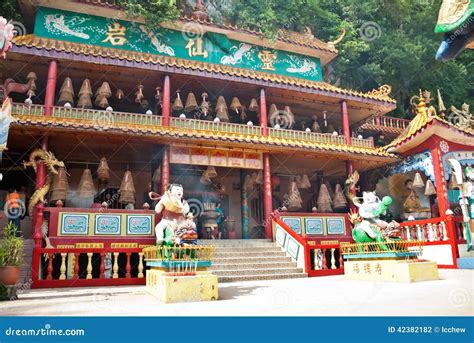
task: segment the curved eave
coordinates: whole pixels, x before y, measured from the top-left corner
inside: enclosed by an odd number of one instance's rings
[[[171,57],[96,46],[49,39],[30,35],[17,37],[13,40],[14,45],[11,51],[26,54],[30,54],[44,57],[71,60],[75,60],[93,63],[126,66],[124,67],[140,68],[200,76],[224,77],[228,80],[234,78],[235,81],[245,82],[278,88],[282,88],[334,97],[339,99],[365,103],[384,108],[387,112],[395,109],[397,101],[387,96],[383,96],[343,89],[324,82],[318,82],[250,70],[202,62],[187,60]]]
[[[388,152],[401,154],[408,151],[426,141],[431,136],[435,135],[451,142],[474,147],[474,130],[463,130],[445,121],[440,118],[434,117],[422,127],[411,135],[403,138],[395,144],[391,144],[382,148],[384,150]]]

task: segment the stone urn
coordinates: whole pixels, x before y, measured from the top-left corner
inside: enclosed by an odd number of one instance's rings
[[[217,219],[218,219],[220,215],[217,211],[213,210],[206,210],[208,211],[204,211],[201,215],[202,225],[202,229],[201,231],[203,236],[208,239],[215,239],[217,238],[219,233],[218,230]]]
[[[224,227],[227,233],[228,239],[236,239],[235,225],[236,221],[234,218],[229,217],[224,220]]]

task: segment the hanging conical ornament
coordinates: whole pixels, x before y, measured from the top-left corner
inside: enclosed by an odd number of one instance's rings
[[[303,188],[302,181],[302,177],[299,175],[297,175],[295,181],[298,188],[301,189]]]
[[[144,86],[141,84],[140,84],[135,94],[136,95],[135,102],[140,104],[144,98],[144,94],[143,92]]]
[[[110,179],[110,169],[108,165],[107,160],[105,157],[102,157],[99,163],[99,165],[97,171],[97,177],[99,182],[103,184],[107,184]]]
[[[259,185],[263,184],[263,175],[262,170],[259,170],[256,176],[255,183]]]
[[[109,105],[108,101],[106,97],[104,97],[100,98],[100,99],[96,105],[99,107],[104,108],[104,109],[108,107]]]
[[[153,174],[152,181],[155,185],[159,185],[161,182],[161,169],[159,165],[155,170]]]
[[[37,76],[35,72],[29,72],[27,76],[27,79],[30,84],[30,88],[27,93],[28,98],[25,101],[25,103],[32,103],[32,102],[31,98],[35,96],[36,95],[35,92],[37,88],[36,84]]]
[[[248,118],[246,112],[245,106],[242,106],[241,108],[240,117],[241,123],[246,123]]]
[[[208,101],[207,100],[208,95],[205,91],[201,96],[202,96],[202,102],[200,106],[201,112],[203,113],[204,117],[207,117],[210,113],[210,105]]]
[[[77,107],[81,108],[88,109],[92,108],[92,102],[91,97],[93,93],[91,87],[89,79],[85,79],[82,84],[79,93],[78,92],[79,97],[77,105]]]
[[[278,110],[275,104],[271,104],[268,112],[268,117],[270,118],[278,112]]]
[[[184,107],[182,101],[180,97],[180,90],[177,90],[176,93],[176,97],[173,104],[172,109],[174,111],[179,111],[183,110]]]
[[[155,90],[155,96],[154,96],[156,100],[158,105],[161,107],[162,107],[162,97],[160,91],[161,91],[161,87],[156,87]]]
[[[290,182],[289,191],[289,195],[287,200],[288,202],[288,209],[291,211],[296,211],[301,209],[302,207],[302,199],[299,191],[295,181],[293,180],[291,181]]]
[[[284,114],[287,119],[288,123],[288,129],[290,129],[294,127],[295,123],[295,118],[293,113],[291,110],[290,106],[285,106],[284,109]]]
[[[209,166],[204,173],[205,176],[210,179],[215,178],[217,175],[216,169],[212,166]]]
[[[95,193],[96,195],[96,190],[93,182],[91,170],[87,168],[87,169],[84,170],[80,180],[77,192],[77,197],[80,198],[89,198],[94,197]]]
[[[424,194],[427,196],[434,195],[436,194],[436,190],[431,180],[429,178],[426,183],[425,190]]]
[[[418,188],[423,188],[425,186],[420,173],[418,171],[415,175],[415,177],[413,183],[413,187]]]
[[[240,111],[242,106],[239,99],[237,97],[233,97],[233,98],[231,102],[230,108],[237,113]]]
[[[204,172],[200,179],[200,183],[204,185],[210,185],[212,183],[211,179],[206,176]]]
[[[340,184],[336,184],[333,201],[334,206],[333,204],[334,209],[342,209],[347,207],[347,201],[345,196],[342,190],[342,188]]]
[[[332,200],[333,196],[334,198],[334,193],[332,188],[330,182],[326,180],[325,183],[325,185],[329,194]]]
[[[65,168],[61,167],[58,169],[58,173],[54,175],[53,181],[51,187],[51,195],[50,200],[51,202],[59,200],[66,200],[69,188],[69,186],[66,172]]]
[[[125,95],[122,89],[117,89],[115,96],[118,100],[122,100],[125,96]]]
[[[257,178],[258,176],[256,172],[253,172],[251,175],[250,182],[251,180],[252,185],[258,184],[257,183]]]
[[[249,190],[253,189],[253,187],[251,175],[247,174],[245,178],[244,185],[244,189],[248,191]]]
[[[313,120],[311,128],[311,131],[317,133],[321,133],[321,129],[319,123],[318,124],[318,119],[317,115],[313,115],[312,120]]]
[[[248,111],[257,112],[259,111],[259,106],[257,100],[254,98],[252,98],[250,104],[248,108],[250,110]]]
[[[107,99],[112,95],[111,90],[109,85],[108,82],[103,82],[99,89],[97,90],[95,95],[96,97],[95,101],[95,105],[99,107],[104,108],[108,107],[108,103]]]
[[[59,94],[59,99],[57,103],[58,106],[62,106],[66,103],[70,103],[72,106],[74,103],[74,93],[73,86],[71,78],[67,77],[66,77],[61,87]]]
[[[448,188],[452,190],[459,188],[459,185],[456,178],[454,174],[451,174],[450,179],[448,184]]]
[[[122,182],[119,191],[120,195],[119,202],[123,204],[134,204],[135,202],[135,187],[134,187],[132,175],[130,171],[126,171],[122,180]]]
[[[327,186],[325,184],[321,184],[321,185],[318,196],[317,203],[319,212],[326,213],[332,212],[331,202],[332,202]]]
[[[226,109],[228,109],[225,99],[223,96],[219,96],[217,100],[216,107],[216,111],[221,107],[222,107]]]
[[[303,174],[301,178],[301,189],[307,189],[311,188],[311,184],[309,178],[306,174]]]
[[[217,118],[222,122],[229,122],[228,110],[227,109],[225,106],[221,105],[222,106],[217,107],[216,112],[216,118]]]
[[[198,109],[198,105],[194,94],[193,92],[189,92],[187,97],[185,106],[184,110],[187,112],[190,112],[195,110]]]

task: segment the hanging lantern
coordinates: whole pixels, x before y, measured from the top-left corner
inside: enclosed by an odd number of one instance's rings
[[[135,202],[135,187],[134,187],[132,175],[130,171],[126,171],[122,180],[122,182],[119,191],[120,195],[119,200],[120,203],[125,204],[134,204]]]
[[[96,104],[98,107],[105,108],[109,107],[109,105],[108,101],[106,97],[101,97],[103,98],[100,98],[99,102]]]
[[[180,111],[184,109],[182,101],[180,97],[180,90],[177,90],[176,93],[176,97],[172,107],[173,112],[174,111]]]
[[[211,166],[208,166],[208,167],[204,173],[205,176],[210,179],[214,178],[218,175],[217,174],[215,167]]]
[[[143,92],[144,86],[141,84],[140,84],[136,93],[134,94],[136,95],[135,102],[137,103],[141,103],[144,98],[144,96]]]
[[[200,182],[204,185],[210,185],[212,183],[211,179],[206,176],[204,172],[200,179]]]
[[[99,107],[104,108],[108,107],[108,103],[107,98],[108,98],[112,95],[109,83],[107,82],[103,82],[99,89],[97,90],[95,95],[96,97],[95,101],[95,105]]]
[[[96,195],[96,190],[93,182],[91,170],[87,168],[83,171],[83,173],[80,180],[77,192],[77,197],[80,198],[89,198],[94,197],[95,193]]]
[[[51,193],[50,202],[54,202],[58,200],[66,200],[68,195],[69,185],[65,168],[61,167],[58,170],[58,174],[55,174],[53,180],[51,187]]]
[[[332,188],[330,182],[326,180],[325,183],[324,183],[329,194],[331,199],[335,198],[334,197],[334,193]]]
[[[257,100],[254,98],[252,98],[250,103],[249,108],[248,106],[249,111],[254,112],[258,112],[259,110],[259,106]]]
[[[426,183],[425,192],[423,193],[427,196],[435,195],[436,194],[436,190],[431,180],[429,178]]]
[[[195,110],[198,109],[198,105],[194,94],[193,92],[189,92],[187,98],[184,110],[187,112],[190,112]]]
[[[231,102],[230,108],[238,114],[242,106],[238,98],[234,96]]]
[[[210,105],[208,101],[207,100],[208,95],[205,91],[201,96],[202,96],[202,102],[200,106],[202,112],[205,118],[210,112]]]
[[[241,123],[245,123],[246,122],[248,117],[247,118],[246,110],[244,106],[241,107],[240,119]]]
[[[216,107],[216,118],[214,119],[218,119],[220,121],[225,122],[229,122],[229,119],[227,107],[221,104],[221,105]]]
[[[274,188],[280,186],[281,182],[281,178],[277,175],[275,174],[271,176],[271,183]]]
[[[425,186],[420,173],[418,171],[415,175],[415,177],[413,183],[413,187],[418,188],[423,188]]]
[[[216,112],[219,107],[224,107],[222,108],[228,109],[225,99],[223,96],[219,96],[217,100],[216,107]]]
[[[80,90],[78,94],[79,98],[78,100],[77,107],[85,109],[89,109],[92,108],[92,103],[91,98],[93,93],[91,87],[89,79],[85,79],[82,84]]]
[[[66,77],[63,83],[59,92],[59,99],[57,103],[58,106],[62,106],[66,103],[70,103],[73,104],[74,102],[74,93],[73,86],[71,78],[67,77]]]
[[[340,184],[336,184],[333,201],[334,206],[333,204],[334,209],[343,209],[347,207],[347,200],[342,190],[342,188]]]
[[[99,165],[97,171],[97,176],[99,183],[105,184],[109,182],[110,178],[110,169],[108,165],[107,160],[105,157],[102,157],[99,163]]]

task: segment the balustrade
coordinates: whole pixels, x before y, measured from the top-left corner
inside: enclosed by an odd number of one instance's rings
[[[401,224],[401,238],[404,240],[421,240],[427,242],[441,242],[449,240],[449,236],[447,228],[447,223],[439,218],[432,218],[434,219],[415,221],[408,221]]]
[[[307,271],[309,276],[318,276],[338,274],[343,274],[344,266],[343,256],[342,255],[339,244],[319,244],[315,245],[309,245],[310,256],[312,256],[311,270]]]

